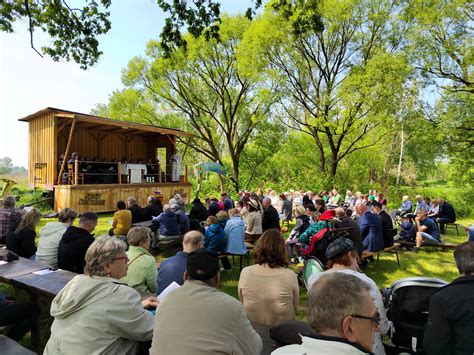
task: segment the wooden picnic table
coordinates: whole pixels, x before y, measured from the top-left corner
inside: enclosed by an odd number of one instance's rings
[[[46,297],[50,299],[54,298],[59,291],[77,274],[63,270],[57,270],[41,275],[35,274],[34,272],[49,270],[49,266],[45,264],[20,257],[18,260],[12,261],[6,264],[0,265],[0,282],[8,283],[15,287],[23,289],[29,293],[31,298],[31,302],[41,307],[39,300],[40,296]],[[31,329],[31,337],[33,349],[39,351],[40,339],[40,326],[38,317],[33,323]]]
[[[24,289],[31,294],[34,294],[44,296],[48,298],[54,298],[61,289],[73,278],[79,274],[65,270],[56,270],[46,274],[40,275],[32,273],[16,277],[12,279],[11,285]]]
[[[12,279],[16,277],[32,273],[33,272],[49,268],[48,265],[20,257],[19,260],[11,261],[5,264],[0,265],[0,282],[8,283],[10,284]]]

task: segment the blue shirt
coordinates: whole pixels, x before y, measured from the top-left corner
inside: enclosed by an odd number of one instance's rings
[[[174,281],[178,283],[179,285],[183,285],[184,281],[184,273],[186,270],[186,266],[188,253],[182,251],[178,251],[176,255],[163,261],[160,265],[158,272],[157,279],[157,296],[167,287]]]
[[[433,219],[429,218],[424,218],[422,222],[421,223],[422,225],[427,227],[427,229],[423,232],[430,235],[440,241],[440,232],[436,223]]]
[[[204,243],[204,247],[208,249],[211,253],[217,254],[225,250],[226,244],[225,234],[220,224],[216,223],[211,225],[206,229]]]
[[[407,212],[411,211],[412,207],[412,202],[409,200],[407,200],[403,202],[400,209],[401,209],[402,212]]]

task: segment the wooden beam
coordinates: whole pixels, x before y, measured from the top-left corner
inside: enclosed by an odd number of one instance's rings
[[[57,185],[59,185],[61,181],[62,174],[64,170],[64,167],[67,161],[71,144],[74,131],[76,122],[76,120],[73,120],[72,122],[71,129],[69,135],[68,141],[66,147],[65,154],[64,152],[64,157],[58,176],[57,181]]]

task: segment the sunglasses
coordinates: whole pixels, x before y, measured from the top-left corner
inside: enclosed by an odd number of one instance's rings
[[[380,320],[380,316],[379,312],[376,312],[374,316],[370,317],[361,315],[353,314],[352,313],[351,317],[356,318],[370,320],[376,324],[377,325],[379,324]]]

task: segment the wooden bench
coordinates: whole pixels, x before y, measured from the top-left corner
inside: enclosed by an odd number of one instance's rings
[[[400,267],[400,264],[398,252],[397,248],[400,247],[400,243],[394,243],[394,245],[390,247],[384,248],[383,250],[376,252],[363,252],[362,255],[362,260],[365,260],[376,255],[377,255],[377,263],[379,260],[380,253],[388,253],[395,254],[396,256],[398,266]]]
[[[436,243],[424,241],[423,240],[422,247],[432,247],[441,248],[445,251],[447,250],[451,250],[456,248],[456,245],[451,243]],[[409,247],[417,246],[415,242],[403,241],[401,241],[400,239],[397,243],[402,246]]]
[[[457,223],[445,223],[445,230],[447,234],[448,227],[451,226],[456,228],[457,236],[459,236],[459,229],[458,231],[459,224]]]
[[[36,353],[24,347],[13,340],[3,335],[0,335],[0,350],[2,354],[23,355],[31,355],[36,354]]]

